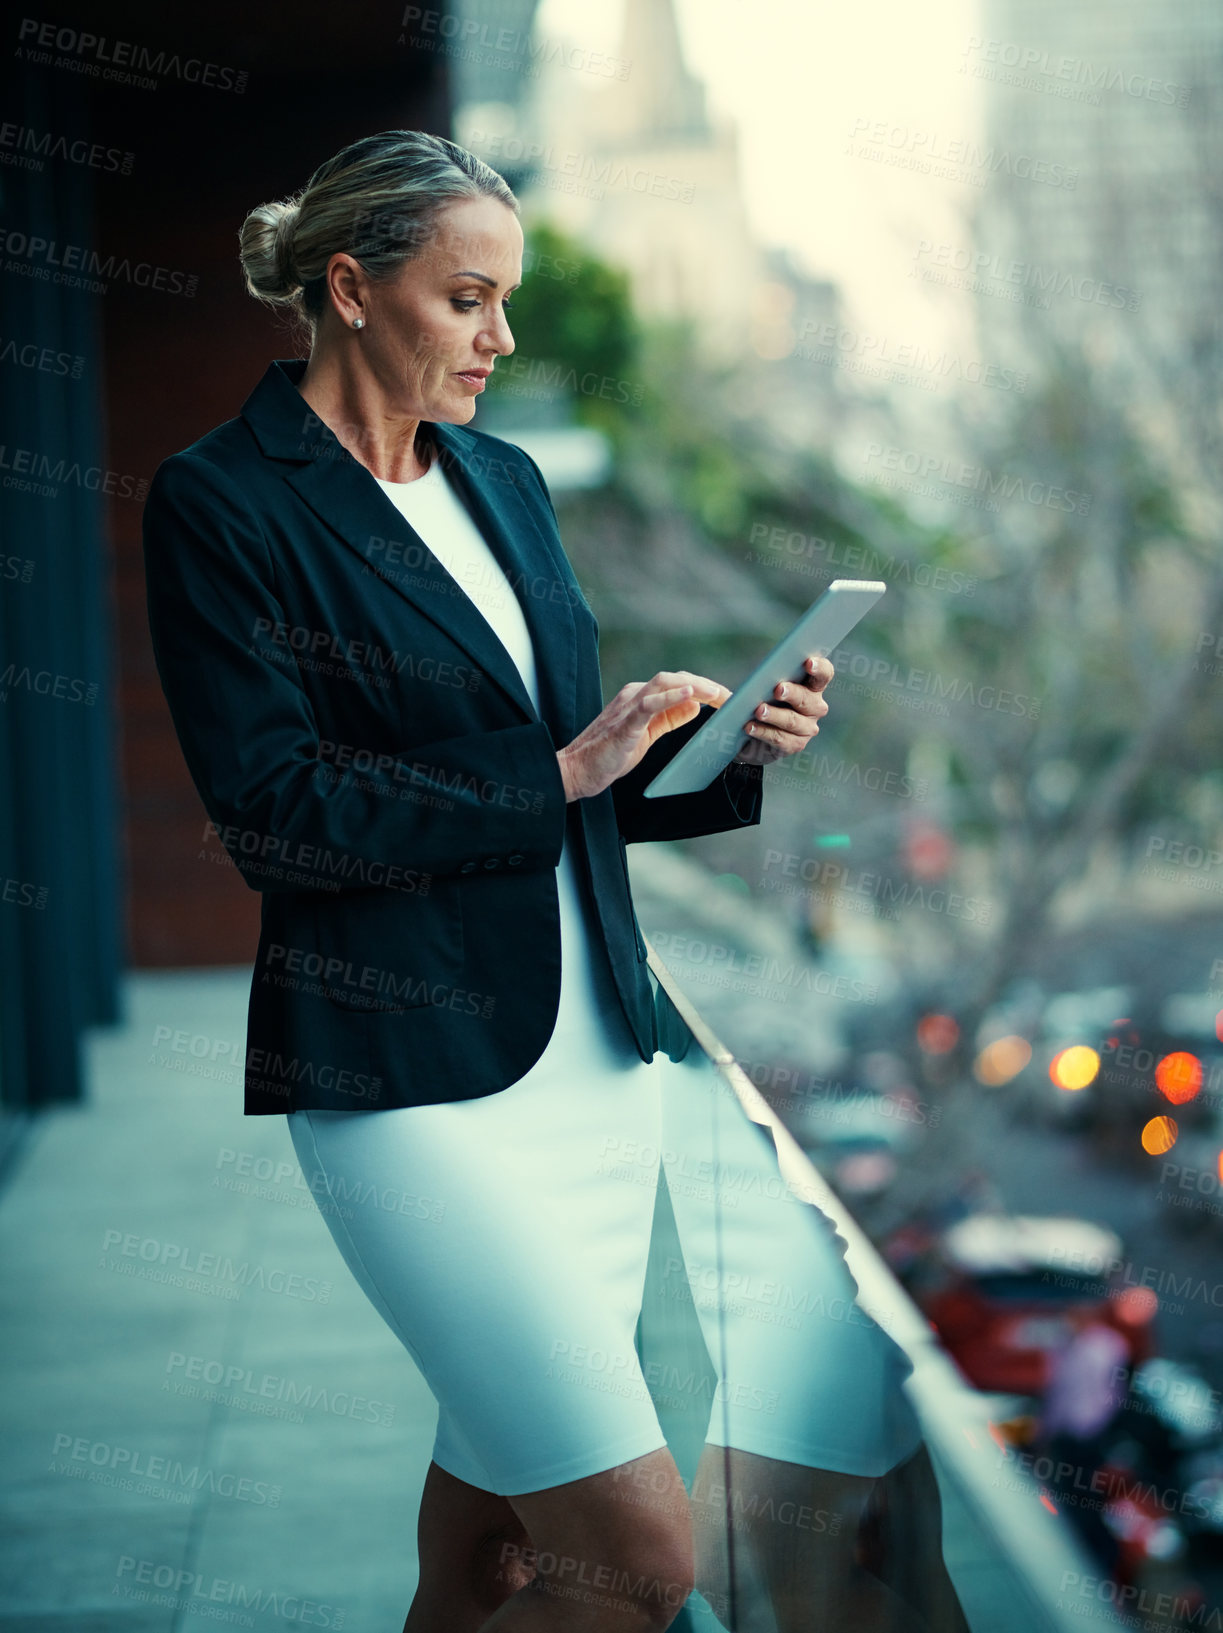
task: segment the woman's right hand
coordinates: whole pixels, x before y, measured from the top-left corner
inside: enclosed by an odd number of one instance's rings
[[[631,770],[660,736],[695,719],[703,703],[718,707],[732,695],[729,689],[705,677],[685,671],[657,673],[650,681],[626,684],[575,739],[557,754],[567,801],[591,797]]]

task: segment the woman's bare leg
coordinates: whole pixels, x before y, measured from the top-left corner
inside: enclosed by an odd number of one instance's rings
[[[524,1558],[507,1545],[505,1557],[533,1570],[530,1580],[505,1600],[484,1625],[485,1633],[640,1633],[669,1626],[691,1591],[693,1580],[691,1519],[687,1494],[669,1451],[664,1447],[610,1470],[548,1489],[507,1498],[535,1546]],[[419,1633],[451,1633],[448,1623],[428,1628],[422,1622]]]
[[[417,1528],[420,1577],[404,1626],[404,1633],[477,1633],[500,1604],[529,1581],[533,1573],[524,1562],[531,1540],[508,1499],[462,1481],[431,1461],[422,1495]]]

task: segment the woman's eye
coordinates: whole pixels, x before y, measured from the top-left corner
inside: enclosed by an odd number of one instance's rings
[[[468,311],[478,306],[480,301],[474,298],[467,299],[461,298],[452,298],[452,302],[458,310]],[[507,299],[502,302],[503,310],[507,311],[513,309],[513,303]]]

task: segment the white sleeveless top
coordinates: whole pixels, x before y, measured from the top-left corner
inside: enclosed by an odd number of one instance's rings
[[[533,1081],[544,1074],[555,1075],[558,1092],[572,1092],[593,1069],[622,1071],[635,1066],[647,1068],[638,1053],[614,987],[592,909],[589,915],[567,839],[557,867],[562,950],[560,1004],[555,1028],[543,1055],[525,1076]],[[522,609],[511,583],[435,458],[426,475],[409,483],[374,480],[475,605],[511,656],[538,712],[540,703],[534,648]]]

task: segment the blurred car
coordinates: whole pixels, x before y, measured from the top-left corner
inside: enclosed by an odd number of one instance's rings
[[[1213,1001],[1203,1002],[1195,995],[1175,994],[1165,998],[1151,1015],[1143,1017],[1120,1016],[1099,1035],[1100,1070],[1094,1089],[1098,1105],[1094,1131],[1108,1135],[1136,1155],[1161,1156],[1184,1134],[1210,1132],[1215,1123],[1223,1086],[1223,1048],[1216,1034],[1216,1007]],[[1168,1119],[1157,1140],[1147,1130],[1153,1118]]]
[[[1067,1048],[1093,1048],[1098,1060],[1100,1040],[1118,1016],[1124,1016],[1134,1001],[1130,987],[1109,986],[1059,993],[1042,999],[1034,1006],[1029,1000],[1018,1023],[1002,1008],[988,1016],[986,1030],[993,1036],[1016,1031],[1031,1042],[1030,1060],[1016,1076],[1012,1099],[1025,1101],[1029,1113],[1060,1128],[1077,1129],[1088,1127],[1097,1113],[1099,1096],[1098,1071],[1091,1074],[1083,1085],[1071,1091],[1058,1083],[1053,1065]],[[1039,1010],[1033,1020],[1032,1008]]]
[[[1104,1452],[1106,1468],[1113,1472],[1099,1483],[1113,1500],[1151,1509],[1150,1498],[1177,1492],[1176,1519],[1193,1563],[1211,1563],[1223,1558],[1223,1413],[1219,1393],[1195,1367],[1163,1357],[1152,1357],[1134,1369],[1126,1405],[1113,1423]]]
[[[1059,1128],[1089,1133],[1104,1153],[1140,1167],[1169,1150],[1183,1135],[1214,1132],[1223,1103],[1223,1053],[1217,1000],[1206,994],[1177,993],[1140,1000],[1129,987],[1115,986],[1059,994],[1046,1002],[1037,1023],[1019,1033],[1030,1040],[1030,1059],[1015,1076],[1011,1102]],[[988,1035],[1000,1035],[1008,1029],[1004,1012],[989,1016]]]
[[[1048,1385],[1055,1360],[1081,1328],[1100,1320],[1117,1327],[1126,1339],[1133,1358],[1144,1360],[1151,1350],[1150,1325],[1158,1304],[1150,1289],[1117,1288],[1114,1269],[1122,1264],[1122,1243],[1114,1232],[1078,1218],[1021,1216],[992,1213],[969,1216],[939,1233],[929,1248],[904,1274],[904,1283],[971,1384],[983,1391],[1040,1398]]]

